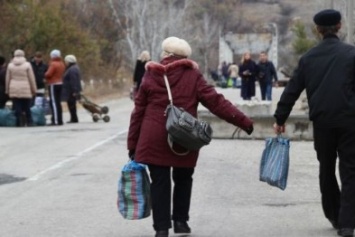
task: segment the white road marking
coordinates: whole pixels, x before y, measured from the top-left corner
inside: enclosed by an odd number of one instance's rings
[[[127,133],[128,131],[129,130],[124,130],[104,140],[99,142],[92,146],[80,152],[74,156],[59,162],[48,168],[38,173],[32,177],[26,180],[31,181],[37,181],[43,176],[52,171],[59,169],[65,165],[66,164],[72,162],[81,158],[86,154],[109,142],[122,135]]]

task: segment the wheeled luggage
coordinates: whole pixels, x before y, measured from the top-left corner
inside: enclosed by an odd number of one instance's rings
[[[97,121],[102,120],[105,122],[109,122],[110,120],[110,116],[108,115],[109,109],[107,106],[102,106],[102,107],[92,102],[85,96],[81,94],[81,97],[80,102],[84,108],[86,110],[90,113],[94,122],[99,122]]]

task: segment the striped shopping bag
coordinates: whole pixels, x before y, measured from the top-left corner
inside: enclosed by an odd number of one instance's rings
[[[270,185],[280,188],[281,190],[285,190],[287,183],[288,174],[289,166],[289,153],[290,143],[289,139],[284,138],[280,136],[274,138],[266,138],[266,145],[262,155],[260,166],[260,181],[266,182]]]
[[[146,166],[138,163],[134,161],[131,161],[123,167],[118,183],[118,199],[117,203],[119,211],[124,218],[130,220],[136,220],[145,218],[149,216],[151,211],[150,188],[150,181],[146,170]]]

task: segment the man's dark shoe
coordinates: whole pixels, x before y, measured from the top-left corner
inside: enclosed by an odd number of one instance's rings
[[[191,233],[191,230],[187,223],[188,222],[174,221],[174,232],[177,233]]]
[[[156,231],[156,233],[155,237],[168,237],[169,235],[169,231],[167,230],[159,230],[161,231]]]
[[[354,229],[348,228],[343,228],[338,230],[338,235],[344,237],[354,237]]]

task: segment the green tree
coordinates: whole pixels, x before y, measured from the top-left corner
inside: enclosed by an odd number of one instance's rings
[[[296,37],[292,44],[293,48],[295,54],[299,56],[303,54],[316,45],[318,41],[317,40],[313,38],[309,38],[307,34],[306,28],[303,22],[299,21],[297,22],[296,22],[292,30]]]
[[[41,51],[48,55],[51,50],[55,48],[60,49],[63,55],[70,54],[76,55],[83,71],[84,76],[93,75],[98,74],[100,70],[95,66],[100,64],[100,49],[97,41],[93,40],[87,32],[83,30],[75,20],[64,8],[61,1],[46,1],[25,0],[21,1],[6,1],[1,7],[3,14],[0,15],[0,21],[8,23],[1,26],[0,44],[3,46],[1,53],[9,57],[12,51],[19,48],[24,50],[29,58],[35,51]]]

